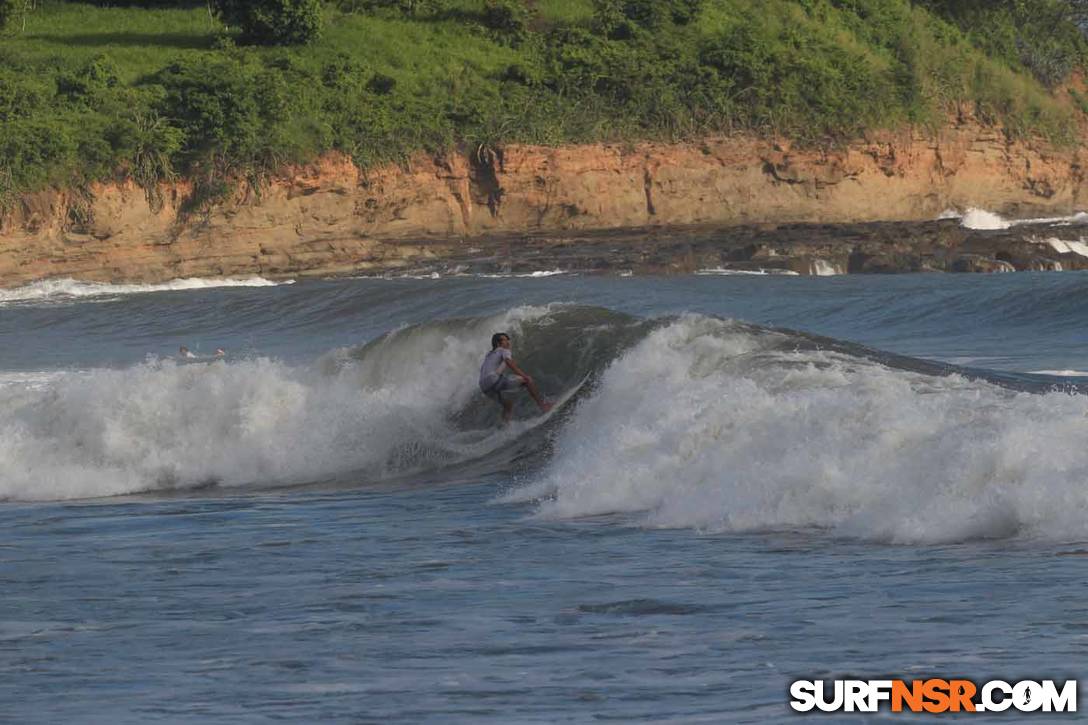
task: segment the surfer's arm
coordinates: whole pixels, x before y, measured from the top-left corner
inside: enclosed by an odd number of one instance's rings
[[[526,373],[518,367],[512,358],[507,358],[505,361],[507,368],[516,375],[522,378],[527,382],[532,382],[532,378]]]

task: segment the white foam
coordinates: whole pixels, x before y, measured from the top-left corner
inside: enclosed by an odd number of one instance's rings
[[[1074,253],[1083,256],[1088,257],[1088,245],[1083,240],[1073,241],[1063,240],[1051,237],[1045,240],[1045,243],[1049,245],[1053,250],[1059,253]]]
[[[488,279],[538,278],[546,278],[555,276],[573,274],[568,270],[563,270],[555,269],[553,270],[540,270],[527,273],[461,273],[451,276],[470,277]]]
[[[1063,370],[1046,370],[1028,371],[1032,374],[1046,375],[1060,377],[1088,377],[1088,371],[1081,371],[1069,369]]]
[[[568,274],[569,272],[559,269],[554,269],[552,270],[543,270],[531,272],[532,273],[514,275],[517,277],[526,278],[543,278]]]
[[[1017,225],[1024,224],[1041,224],[1066,225],[1088,223],[1088,213],[1084,212],[1078,212],[1072,215],[1055,217],[1031,218],[1012,222]]]
[[[1010,220],[990,211],[972,207],[961,215],[950,210],[942,213],[937,219],[960,218],[962,227],[975,230],[1004,230],[1015,226],[1048,224],[1055,225],[1067,225],[1088,223],[1088,212],[1079,212],[1068,216],[1033,218]]]
[[[67,374],[63,372],[51,371],[12,372],[0,371],[0,388],[7,387],[15,387],[30,390],[39,390],[44,389]]]
[[[97,370],[61,375],[39,390],[17,385],[0,387],[0,500],[57,500],[193,487],[212,482],[227,486],[304,483],[355,471],[363,480],[486,454],[494,446],[507,443],[502,436],[488,436],[486,440],[455,441],[450,416],[479,395],[474,374],[479,364],[481,343],[497,328],[517,334],[523,321],[545,317],[549,308],[524,307],[486,319],[453,335],[440,325],[400,331],[372,344],[360,360],[347,354],[312,366],[293,367],[269,358],[182,366],[170,360],[149,362],[124,370]]]
[[[774,336],[756,337],[727,323],[693,316],[656,331],[611,365],[592,398],[583,402],[556,442],[556,456],[539,479],[505,500],[540,500],[539,516],[567,518],[626,512],[648,526],[689,527],[706,530],[829,529],[841,534],[891,542],[939,542],[1018,533],[1044,537],[1084,537],[1088,532],[1088,449],[1083,445],[1088,396],[1020,394],[956,376],[939,378],[901,371],[831,352],[797,351],[787,343],[776,350]]]
[[[766,276],[770,275],[789,276],[800,276],[798,272],[782,269],[767,269],[761,268],[757,270],[740,270],[717,267],[715,268],[707,268],[696,270],[695,274],[701,276]]]
[[[976,230],[1003,230],[1011,227],[1013,223],[994,213],[985,210],[974,208],[969,208],[962,218],[961,225],[966,228]]]
[[[423,274],[387,274],[372,276],[365,275],[354,277],[356,279],[373,279],[396,280],[410,279],[415,280],[436,280],[452,278],[506,279],[523,278],[535,279],[574,274],[572,271],[556,269],[550,270],[541,270],[525,273],[467,273],[463,267],[450,271],[445,274],[436,271]]]
[[[825,260],[819,259],[813,261],[812,266],[813,274],[817,276],[837,276],[841,273],[837,266]]]
[[[102,283],[80,281],[68,278],[39,281],[22,287],[7,289],[0,289],[0,303],[126,295],[164,291],[207,289],[221,287],[257,287],[276,286],[282,284],[292,284],[293,280],[277,282],[254,276],[247,278],[224,278],[220,279],[188,278],[177,279],[159,284],[145,284],[117,285]]]

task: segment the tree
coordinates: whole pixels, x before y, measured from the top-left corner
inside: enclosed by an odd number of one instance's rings
[[[308,43],[317,39],[321,31],[321,0],[212,0],[214,10],[226,25],[239,28],[240,33],[239,42],[262,45],[287,45]]]

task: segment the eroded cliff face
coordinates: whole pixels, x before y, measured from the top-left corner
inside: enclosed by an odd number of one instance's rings
[[[792,149],[786,144],[741,137],[709,139],[698,143],[572,146],[555,148],[516,146],[434,158],[419,155],[408,164],[361,172],[347,158],[331,155],[308,167],[287,169],[258,192],[245,188],[209,214],[182,215],[179,211],[192,189],[185,183],[162,187],[164,205],[154,210],[139,187],[132,183],[95,185],[87,192],[53,191],[27,196],[0,226],[0,287],[53,277],[118,282],[150,282],[180,277],[260,274],[267,277],[385,272],[418,267],[424,262],[462,256],[489,240],[488,253],[518,255],[516,235],[692,225],[706,228],[766,224],[931,220],[948,208],[982,207],[1008,215],[1068,215],[1081,208],[1086,189],[1079,149],[1061,151],[1007,140],[999,131],[972,126],[944,130],[934,137],[908,132],[875,136],[841,149],[822,151]]]

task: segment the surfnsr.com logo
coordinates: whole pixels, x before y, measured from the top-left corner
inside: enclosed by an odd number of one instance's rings
[[[1007,682],[995,679],[979,686],[967,679],[931,679],[922,680],[814,680],[797,680],[790,685],[790,707],[797,712],[845,712],[876,713],[886,706],[894,713],[1002,712],[1006,711],[1060,713],[1077,713],[1077,680],[1068,680],[1059,685],[1053,680]]]

